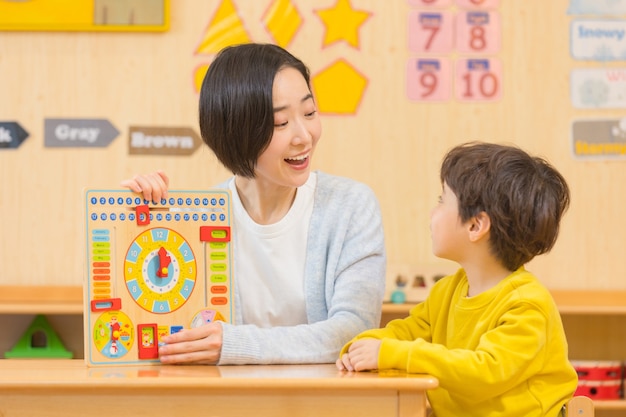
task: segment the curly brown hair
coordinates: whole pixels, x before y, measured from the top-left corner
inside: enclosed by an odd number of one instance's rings
[[[570,203],[570,191],[565,179],[551,164],[541,157],[532,156],[516,146],[479,142],[469,142],[455,147],[446,154],[441,167],[440,178],[454,193],[458,200],[460,218],[464,222],[482,212],[486,213],[491,221],[490,238],[490,247],[494,256],[509,270],[515,270],[538,255],[549,252],[555,244],[558,235],[560,222]]]

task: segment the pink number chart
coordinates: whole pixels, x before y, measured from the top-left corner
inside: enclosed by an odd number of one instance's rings
[[[408,50],[417,56],[408,59],[406,69],[406,83],[407,97],[413,101],[444,101],[453,97],[460,102],[486,102],[499,100],[502,95],[502,66],[500,61],[495,55],[501,51],[501,24],[499,10],[500,0],[408,0],[408,4],[415,9],[408,11]]]

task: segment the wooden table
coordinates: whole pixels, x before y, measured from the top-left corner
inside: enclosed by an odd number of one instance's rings
[[[351,373],[337,371],[334,365],[212,366],[159,366],[87,367],[81,359],[13,359],[0,361],[0,417],[30,417],[34,416],[57,417],[107,417],[122,416],[145,417],[169,416],[184,417],[260,416],[285,417],[309,416],[322,417],[388,417],[392,416],[411,417],[426,416],[426,403],[425,390],[436,388],[439,381],[427,375],[408,374],[398,371]]]

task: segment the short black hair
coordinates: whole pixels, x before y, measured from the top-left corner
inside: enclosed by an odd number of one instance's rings
[[[484,211],[491,219],[490,240],[490,249],[506,268],[513,271],[531,260],[536,256],[550,251],[557,239],[560,221],[570,203],[570,192],[564,177],[545,159],[530,155],[516,146],[477,142],[470,142],[455,147],[447,153],[442,163],[440,175],[441,182],[447,184],[457,197],[460,219],[464,222]]]
[[[199,124],[202,138],[223,165],[236,175],[253,178],[257,161],[262,152],[269,146],[274,131],[274,121],[272,93],[275,76],[282,69],[286,67],[294,68],[301,73],[310,89],[310,71],[303,62],[281,47],[271,44],[250,43],[227,47],[220,51],[210,66],[204,78],[200,92],[199,103]]]

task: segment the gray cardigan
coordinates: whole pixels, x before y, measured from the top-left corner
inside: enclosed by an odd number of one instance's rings
[[[223,342],[219,365],[254,364],[334,363],[342,346],[363,330],[379,327],[385,287],[386,258],[381,214],[378,202],[373,192],[368,186],[350,179],[317,172],[317,179],[312,216],[310,221],[304,279],[306,308],[308,323],[295,326],[266,328],[243,324],[237,306],[242,302],[235,288],[235,324],[223,323]],[[233,247],[233,254],[237,257],[237,248]]]

